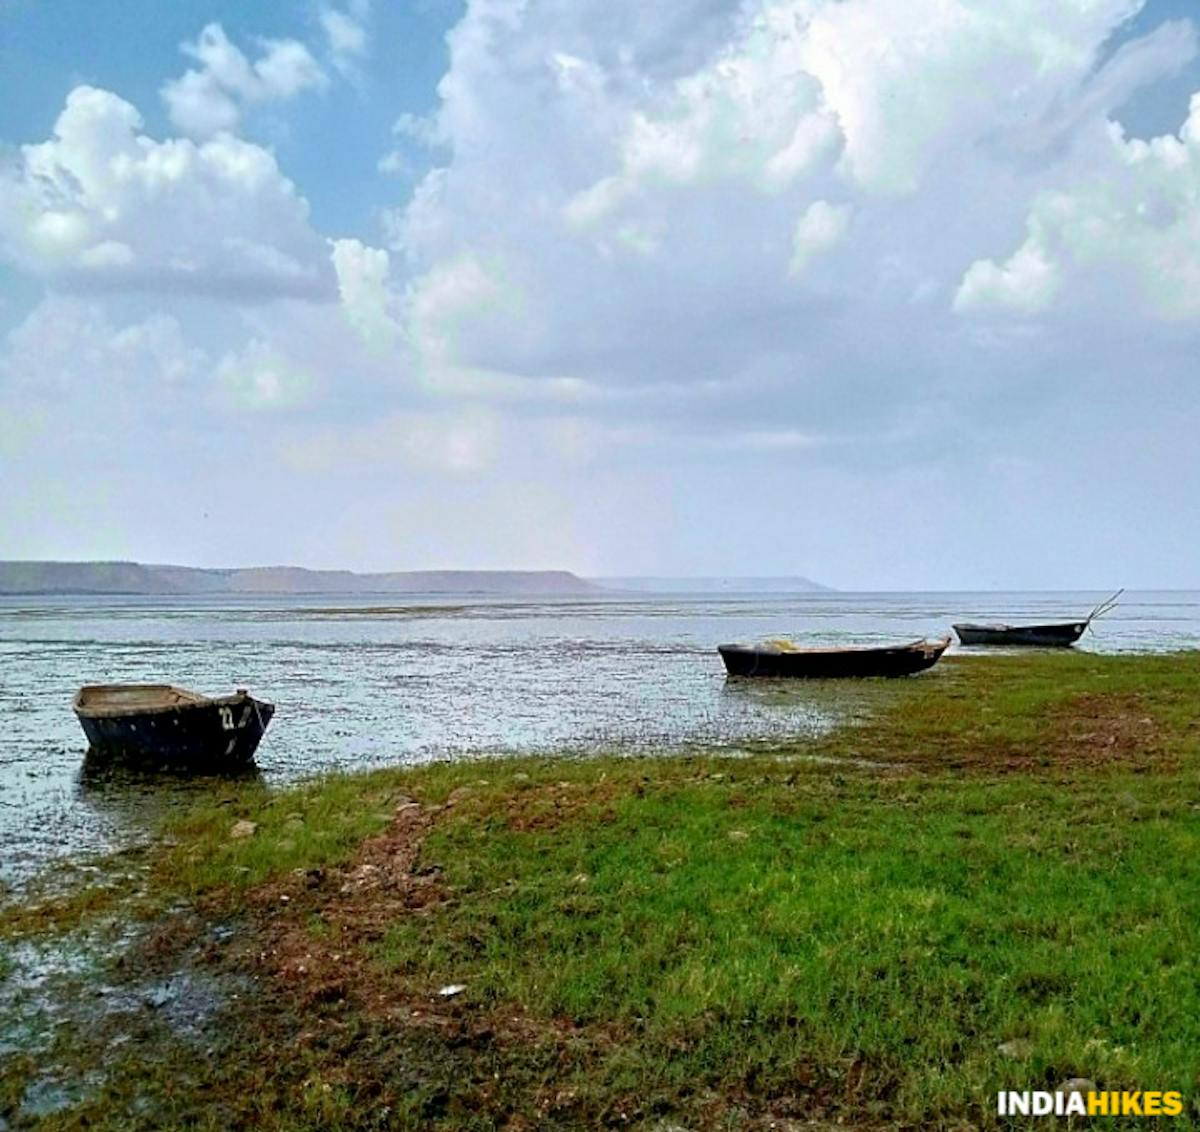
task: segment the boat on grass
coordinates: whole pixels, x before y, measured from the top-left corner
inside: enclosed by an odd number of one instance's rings
[[[771,641],[759,646],[723,645],[718,648],[729,676],[749,677],[821,679],[825,678],[896,677],[912,675],[932,667],[940,658],[950,643],[949,636],[939,640],[922,639],[899,645],[881,646],[818,647],[803,648],[785,640]]]
[[[1117,600],[1124,591],[1120,590],[1110,598],[1096,606],[1086,618],[1070,622],[1024,625],[962,623],[951,626],[963,645],[1026,647],[1069,647],[1076,643],[1093,621],[1115,608]]]
[[[983,645],[1033,647],[1068,647],[1077,642],[1087,627],[1087,621],[1069,623],[1014,626],[1003,624],[956,624],[952,626],[962,645]]]
[[[244,767],[250,763],[274,712],[274,704],[252,698],[244,688],[224,697],[210,697],[169,685],[126,684],[83,686],[75,696],[74,709],[89,742],[92,756],[100,755],[140,762],[190,766],[205,770]]]

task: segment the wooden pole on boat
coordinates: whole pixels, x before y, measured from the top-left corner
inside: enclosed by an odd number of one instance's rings
[[[1092,621],[1103,616],[1112,610],[1116,606],[1118,598],[1125,592],[1123,587],[1109,598],[1097,605],[1089,615],[1084,626],[1090,630]]]

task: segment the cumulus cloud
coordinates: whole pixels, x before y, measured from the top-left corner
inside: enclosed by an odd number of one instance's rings
[[[1037,192],[1030,211],[1027,238],[1003,265],[986,258],[973,263],[962,280],[955,301],[960,310],[992,306],[1027,311],[1044,309],[1061,292],[1069,290],[1102,303],[1106,296],[1097,294],[1097,278],[1105,280],[1127,309],[1130,287],[1141,296],[1141,312],[1184,321],[1200,317],[1200,92],[1191,99],[1190,114],[1177,135],[1165,135],[1147,140],[1126,137],[1121,127],[1111,121],[1096,135],[1087,156],[1059,186]]]
[[[295,40],[260,40],[260,55],[252,61],[227,36],[220,24],[212,23],[204,27],[195,41],[182,43],[181,50],[200,65],[163,85],[160,92],[172,123],[186,134],[201,138],[238,129],[243,107],[247,105],[284,101],[305,90],[326,88],[329,80],[306,46]],[[334,8],[322,12],[340,20],[337,43],[343,53],[353,40],[348,30],[350,20]]]
[[[1176,139],[1127,140],[1112,121],[1129,94],[1176,72],[1196,55],[1195,28],[1183,20],[1131,37],[1141,0],[1028,0],[1000,7],[963,0],[759,0],[737,6],[690,0],[673,5],[675,42],[640,5],[586,0],[568,5],[475,0],[449,37],[451,61],[434,130],[448,157],[389,218],[390,241],[412,273],[405,325],[425,373],[504,372],[529,384],[574,378],[589,388],[730,381],[740,388],[732,425],[808,435],[854,409],[862,429],[889,428],[931,395],[982,396],[982,374],[1010,372],[1009,338],[984,326],[1012,309],[1041,318],[1069,295],[1104,321],[1111,309],[1086,273],[1112,255],[1160,270],[1159,291],[1189,294],[1191,226],[1197,221],[1187,126]],[[943,376],[960,365],[981,376],[955,388]],[[908,356],[905,381],[891,380],[900,340]],[[1146,219],[1125,222],[1120,202],[1133,199]]]
[[[338,342],[336,323],[324,323],[319,333],[331,343],[329,357],[315,356],[309,341],[294,332],[281,309],[249,327],[237,319],[223,335],[234,343],[221,354],[211,348],[214,327],[207,328],[208,349],[195,343],[179,317],[162,309],[141,317],[117,317],[106,303],[87,297],[49,294],[9,334],[0,353],[0,396],[32,406],[57,407],[59,421],[94,429],[100,419],[111,436],[126,431],[140,433],[171,418],[176,427],[213,418],[212,408],[254,411],[293,409],[307,404],[319,393],[321,383],[313,364],[328,372],[333,356],[352,357],[353,338],[348,333]],[[280,342],[289,338],[304,351],[296,358]]]
[[[809,206],[798,221],[793,238],[793,252],[790,267],[792,275],[801,275],[811,260],[834,246],[844,235],[849,225],[851,210],[846,206],[833,205],[823,200],[818,200]]]
[[[1052,0],[1021,0],[1001,6],[957,0],[852,0],[848,3],[778,6],[801,17],[793,33],[800,65],[816,79],[844,137],[839,171],[871,193],[909,193],[917,190],[937,168],[938,157],[950,152],[961,158],[962,150],[990,135],[1022,130],[1056,104],[1057,98],[1075,95],[1078,84],[1089,74],[1106,39],[1141,7],[1139,0],[1100,0],[1084,4]],[[810,6],[811,18],[800,16]]]
[[[157,141],[143,133],[141,117],[132,105],[109,91],[81,85],[70,92],[49,141],[21,147],[17,161],[0,171],[0,255],[28,272],[78,287],[198,293],[253,300],[282,295],[328,298],[335,294],[327,247],[310,226],[307,205],[266,149],[224,133],[202,143],[176,138]]]
[[[1124,498],[1111,458],[1134,421],[1140,436],[1186,437],[1196,413],[1154,417],[1190,389],[1200,329],[1200,117],[1197,101],[1142,137],[1120,125],[1127,100],[1196,63],[1196,26],[1180,20],[1147,30],[1143,0],[683,0],[470,0],[452,31],[435,113],[399,116],[382,170],[424,176],[382,216],[384,234],[314,232],[305,204],[268,152],[231,134],[247,115],[371,66],[368,10],[362,0],[326,0],[313,6],[321,41],[235,44],[214,24],[187,48],[195,67],[163,91],[183,138],[150,139],[130,104],[90,87],[73,92],[50,140],[20,149],[0,172],[0,255],[70,295],[10,345],[4,380],[23,368],[46,385],[103,386],[122,365],[156,394],[180,388],[224,428],[253,433],[256,470],[288,492],[327,491],[334,515],[352,498],[361,538],[374,547],[380,509],[409,492],[397,528],[439,524],[453,546],[472,510],[443,505],[487,482],[495,498],[526,499],[538,485],[562,504],[538,513],[587,517],[577,528],[626,549],[636,520],[672,568],[730,569],[710,535],[719,520],[724,548],[768,538],[780,561],[827,557],[834,581],[888,582],[900,533],[917,528],[911,580],[948,520],[986,547],[956,578],[991,585],[995,515],[1023,492],[1022,531],[1040,505],[1044,535],[1097,484]],[[68,330],[55,367],[35,364],[53,314]],[[1172,519],[1158,534],[1194,544],[1195,529]],[[889,576],[867,573],[869,530]],[[1134,471],[1142,495],[1157,476],[1150,458]],[[1073,438],[1069,460],[1047,462],[1065,432]],[[1122,542],[1092,544],[1120,561]],[[971,537],[941,552],[970,556]],[[1194,458],[1179,482],[1200,484]],[[1045,537],[1028,552],[1045,561]]]
[[[394,345],[399,331],[398,312],[399,300],[389,280],[390,262],[387,250],[369,247],[356,239],[349,238],[332,241],[332,257],[338,280],[338,286],[346,318],[369,347],[382,351]]]
[[[178,319],[161,312],[128,322],[114,321],[99,302],[51,294],[9,333],[0,361],[0,386],[7,392],[21,391],[34,400],[48,403],[78,397],[98,401],[124,390],[147,407],[172,403],[201,379],[207,360],[203,350],[188,344]]]
[[[236,408],[252,410],[270,410],[292,408],[303,404],[314,394],[317,382],[311,371],[291,358],[276,344],[255,337],[240,350],[224,355],[216,369],[217,399]]]
[[[124,461],[135,467],[140,454],[174,436],[205,407],[211,364],[207,352],[189,341],[180,321],[166,312],[117,317],[96,300],[50,294],[7,334],[0,350],[0,451],[16,452],[26,460],[45,461],[47,474],[58,477],[98,461]],[[90,488],[85,475],[76,488],[86,496]]]
[[[1031,237],[1030,241],[1023,245],[1002,265],[988,260],[979,260],[969,268],[955,296],[955,307],[960,311],[992,306],[1007,307],[1029,314],[1044,309],[1054,297],[1060,286],[1060,273],[1055,263],[1047,254],[1038,237]]]

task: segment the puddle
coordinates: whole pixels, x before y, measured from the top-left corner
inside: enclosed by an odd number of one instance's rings
[[[106,1080],[102,1067],[80,1074],[71,1054],[78,1039],[99,1041],[106,1051],[117,1051],[136,1038],[142,1042],[163,1026],[172,1038],[198,1044],[209,1039],[225,1004],[250,988],[249,980],[231,977],[219,978],[197,966],[196,946],[186,952],[166,971],[122,981],[117,961],[133,952],[139,940],[139,928],[110,924],[48,942],[19,941],[0,944],[0,970],[7,972],[0,980],[0,1058],[15,1066],[24,1058],[35,1058],[38,1074],[26,1084],[15,1112],[7,1115],[18,1122],[39,1119],[65,1111],[89,1099]],[[233,932],[227,928],[206,933],[205,946],[230,940]],[[0,1132],[5,1132],[4,1118],[0,1116]]]

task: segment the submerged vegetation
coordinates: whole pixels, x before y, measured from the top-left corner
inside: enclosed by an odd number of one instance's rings
[[[782,1128],[818,1120],[865,1128],[994,1126],[997,1089],[1051,1089],[1074,1077],[1107,1089],[1182,1090],[1187,1110],[1175,1126],[1200,1125],[1195,1059],[1200,1027],[1200,654],[1140,658],[1042,653],[1021,657],[953,658],[918,680],[865,685],[866,717],[824,736],[723,756],[491,760],[332,778],[287,791],[233,785],[170,826],[134,876],[127,860],[85,885],[9,901],[0,930],[0,978],[19,982],[31,947],[90,956],[44,984],[28,979],[0,1000],[0,1126],[123,1128]]]

